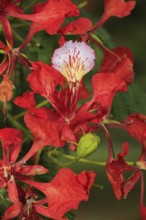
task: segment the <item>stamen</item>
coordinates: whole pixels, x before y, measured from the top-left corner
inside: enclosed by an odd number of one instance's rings
[[[3,167],[4,171],[4,178],[7,178],[8,176],[7,168],[5,166]]]
[[[84,42],[76,42],[68,41],[60,48],[56,49],[53,55],[52,60],[53,67],[59,71],[67,80],[69,82],[75,83],[80,81],[84,75],[94,68],[95,61],[95,53],[93,49],[88,45]]]
[[[13,182],[15,178],[14,179],[14,175],[11,175],[10,178],[10,182]]]

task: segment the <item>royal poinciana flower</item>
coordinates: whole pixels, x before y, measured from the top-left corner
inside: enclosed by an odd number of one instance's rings
[[[132,9],[135,7],[136,2],[132,1],[126,2],[123,0],[118,1],[114,0],[105,0],[104,3],[104,12],[102,16],[95,26],[92,27],[92,21],[86,18],[82,18],[82,17],[77,20],[71,22],[64,27],[59,30],[58,32],[61,36],[60,40],[59,42],[62,46],[65,41],[65,35],[69,34],[84,35],[86,36],[82,36],[81,35],[82,39],[87,40],[89,36],[89,33],[91,33],[101,26],[103,23],[111,17],[113,16],[120,17],[120,18],[126,16],[130,14]]]
[[[65,19],[66,18],[72,16],[77,16],[79,15],[79,11],[76,5],[71,2],[71,0],[48,0],[48,1],[37,3],[34,8],[33,13],[29,15],[23,15],[22,17],[23,19],[27,19],[31,21],[33,21],[30,27],[29,32],[25,40],[21,46],[20,49],[23,49],[32,38],[36,32],[37,33],[39,31],[44,30],[49,34],[53,35],[54,34],[59,30]]]
[[[22,160],[16,162],[19,152],[21,148],[22,140],[22,136],[21,132],[15,129],[11,128],[5,128],[0,130],[0,138],[2,145],[2,149],[3,157],[0,161],[0,188],[4,187],[8,190],[8,194],[9,198],[13,204],[8,209],[5,213],[5,220],[8,219],[13,218],[17,216],[26,217],[26,219],[34,219],[33,217],[39,217],[35,219],[42,219],[36,214],[38,213],[47,217],[56,219],[60,220],[63,219],[64,214],[71,209],[77,209],[78,205],[82,200],[86,201],[88,199],[89,191],[94,181],[95,173],[89,171],[89,172],[84,171],[76,176],[70,169],[65,168],[60,170],[53,180],[49,183],[39,183],[32,180],[29,183],[29,179],[35,175],[46,173],[48,170],[42,166],[38,165],[24,165]],[[35,196],[29,190],[25,193],[21,186],[17,181],[18,180],[22,181],[38,189],[43,192],[47,197],[41,200],[37,200]],[[48,209],[44,204],[48,203]]]
[[[50,216],[46,207],[44,206],[43,205],[47,203],[47,199],[38,199],[38,197],[32,189],[27,185],[25,190],[21,188],[21,193],[19,193],[19,201],[16,202],[9,207],[8,208],[5,212],[3,218],[5,220],[13,219],[17,217],[20,220],[24,219],[31,220],[42,220],[42,217],[37,213],[41,213],[41,215],[46,217],[50,217]],[[36,211],[39,210],[38,212]]]
[[[52,181],[48,183],[37,182],[33,180],[24,180],[24,182],[36,188],[42,192],[46,196],[42,199],[39,199],[32,189],[28,185],[26,188],[26,192],[21,187],[21,194],[19,194],[19,200],[14,202],[14,204],[9,207],[6,211],[4,215],[4,220],[10,219],[18,217],[18,219],[23,219],[24,217],[27,219],[32,219],[43,220],[39,215],[43,216],[57,220],[63,220],[68,219],[64,215],[69,211],[73,209],[77,209],[81,201],[87,201],[89,196],[89,192],[92,185],[95,177],[95,173],[91,171],[83,171],[77,175],[71,170],[67,168],[64,168],[59,170],[59,171]]]
[[[123,148],[121,153],[118,154],[116,159],[114,159],[113,155],[111,150],[109,150],[108,156],[108,160],[106,166],[106,173],[109,180],[111,184],[114,191],[115,195],[117,199],[126,198],[128,193],[131,191],[140,178],[140,172],[138,168],[130,165],[127,163],[126,162],[123,157],[127,155],[128,154],[129,146],[126,142],[122,147]],[[128,179],[125,179],[124,175],[126,172],[130,172],[133,171],[133,174],[130,175]]]
[[[111,17],[113,16],[121,18],[122,17],[124,17],[130,14],[132,9],[135,7],[136,2],[132,0],[132,1],[125,2],[127,1],[123,0],[104,0],[104,12],[102,16],[95,26],[91,28],[90,32],[92,32],[96,30],[98,28],[107,20]]]
[[[92,185],[94,181],[95,175],[95,173],[91,171],[83,171],[77,175],[71,170],[67,168],[63,168],[59,170],[59,171],[52,181],[50,183],[46,183],[36,182],[32,180],[25,180],[25,184],[26,183],[34,187],[39,190],[46,196],[47,202],[47,206],[40,206],[34,203],[33,205],[36,211],[37,212],[47,217],[49,217],[56,220],[63,220],[65,215],[69,210],[73,209],[77,209],[80,202],[83,201],[87,201],[89,196],[89,192]]]
[[[129,115],[125,121],[126,125],[125,128],[132,137],[139,141],[142,145],[142,149],[141,154],[137,161],[137,166],[141,169],[146,169],[146,116],[142,114],[134,113],[130,115]]]
[[[30,178],[32,176],[45,173],[49,171],[42,166],[38,165],[25,165],[20,162],[22,161],[16,162],[21,148],[22,140],[22,136],[21,132],[13,128],[3,128],[5,129],[0,129],[0,140],[2,144],[2,154],[3,156],[1,160],[0,158],[0,188],[4,187],[8,190],[8,194],[11,201],[14,203],[19,201],[19,189],[17,186],[17,180],[21,180]]]
[[[69,41],[60,48],[55,51],[52,59],[53,67],[41,62],[32,62],[33,72],[29,75],[27,79],[30,83],[30,86],[34,92],[46,98],[51,103],[55,110],[55,111],[48,108],[35,108],[35,101],[32,93],[26,93],[21,97],[17,97],[14,103],[21,107],[29,110],[25,116],[25,123],[34,135],[36,144],[34,146],[36,151],[43,146],[48,145],[59,147],[64,146],[65,141],[76,144],[81,136],[85,133],[92,131],[94,129],[93,122],[97,128],[106,116],[107,118],[111,108],[114,95],[120,91],[125,91],[129,82],[129,76],[133,77],[133,73],[129,67],[130,61],[125,58],[120,59],[120,62],[108,73],[99,73],[94,75],[92,79],[93,95],[92,99],[81,106],[77,107],[78,102],[81,90],[83,98],[86,93],[82,86],[82,77],[93,68],[95,56],[94,52],[85,42],[75,42]],[[34,153],[34,149],[32,147],[27,157],[31,157],[31,152]]]

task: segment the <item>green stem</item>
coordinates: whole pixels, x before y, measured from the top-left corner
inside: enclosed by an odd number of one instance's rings
[[[48,154],[48,156],[51,160],[52,158],[52,161],[56,164],[61,167],[68,167],[72,165],[77,161],[79,160],[79,157],[73,157],[75,158],[71,160],[74,160],[72,162],[64,163],[61,162],[53,156],[53,154],[57,156],[62,155],[58,152],[50,151]]]
[[[99,166],[105,166],[107,162],[101,162],[97,161],[99,162],[94,161],[81,158],[79,158],[78,161],[84,163],[91,164]],[[61,154],[62,157],[72,160],[75,160],[76,158],[77,157],[65,154]],[[130,165],[134,165],[136,163],[134,162],[126,162]]]
[[[10,122],[12,125],[15,125],[13,126],[20,130],[30,138],[32,139],[32,136],[30,135],[28,130],[17,121],[14,119],[14,117],[9,114],[7,114],[7,118]]]
[[[103,185],[100,185],[95,183],[94,182],[93,187],[100,188],[102,191],[104,187]]]
[[[43,148],[42,148],[37,152],[35,160],[35,164],[39,164],[38,163],[40,159],[41,153],[42,155]]]
[[[47,104],[48,104],[48,100],[46,100],[42,102],[37,105],[37,108],[41,107]]]
[[[15,121],[16,120],[24,116],[27,111],[24,111],[20,113],[19,114],[14,116]]]
[[[85,1],[81,3],[77,6],[79,9],[86,7],[84,6],[88,5],[88,1]]]
[[[14,29],[13,27],[13,33],[17,39],[21,42],[24,42],[24,40]]]
[[[59,159],[56,159],[56,158],[52,156],[53,155],[49,153],[48,155],[48,159],[49,157],[53,162],[54,163],[60,167],[64,167],[64,163],[63,165],[62,163],[57,160]]]
[[[12,27],[15,28],[26,26],[26,24],[24,23],[20,23],[22,24],[12,24]],[[29,25],[28,23],[27,26]]]
[[[14,116],[15,121],[16,120],[24,116],[27,111],[24,111],[20,113],[19,114]],[[36,106],[38,108],[43,106],[49,103],[48,102],[46,99],[45,101],[44,101],[40,103]]]
[[[101,166],[105,166],[106,164],[106,162],[98,162],[94,161],[81,158],[80,157],[78,161],[84,163],[96,165]],[[64,154],[61,155],[61,156],[68,159],[73,160],[75,160],[76,157],[70,155]]]
[[[1,202],[2,200],[6,207],[10,206],[9,205],[9,203],[8,200],[9,202],[8,198],[4,198],[4,197],[1,193],[0,196]]]
[[[118,58],[116,59],[119,59],[119,56],[116,56],[118,55],[106,47],[100,39],[99,37],[94,34],[90,34],[90,40],[97,45],[103,50],[107,51],[108,52],[114,56]]]

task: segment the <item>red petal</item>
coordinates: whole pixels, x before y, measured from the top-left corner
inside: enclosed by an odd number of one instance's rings
[[[63,34],[69,34],[67,33],[76,34],[74,35],[79,34],[84,34],[92,27],[92,23],[91,20],[90,20],[87,18],[82,17],[70,23],[64,27],[60,29],[58,33]]]
[[[22,134],[19,130],[12,128],[2,128],[4,129],[0,129],[0,140],[2,143],[2,147],[5,153],[3,156],[4,157],[8,155],[9,155],[9,158],[6,159],[10,161],[11,162],[15,162],[17,158],[20,151],[20,150],[22,143]]]
[[[32,109],[32,108],[36,107],[36,103],[34,97],[34,93],[32,92],[25,92],[21,97],[17,97],[14,101],[15,104],[22,108],[28,109]]]
[[[12,205],[6,210],[4,214],[4,218],[3,219],[7,220],[12,219],[16,217],[20,214],[22,206],[22,204],[21,203],[17,203],[13,205]]]
[[[47,98],[51,92],[55,89],[57,85],[62,83],[64,81],[64,77],[56,70],[52,67],[42,62],[33,62],[32,64],[33,68],[33,72],[27,77],[28,82],[29,80],[30,86],[31,88],[34,92],[46,97]]]
[[[129,48],[123,48],[119,47],[121,48],[116,48],[110,51],[106,50],[102,51],[104,52],[104,59],[103,61],[100,69],[99,72],[110,73],[115,73],[117,76],[118,74],[120,79],[121,77],[121,80],[125,81],[126,84],[130,84],[134,77],[133,62],[133,55]]]
[[[132,9],[135,7],[136,2],[134,1],[125,2],[124,0],[104,0],[104,13],[100,19],[97,23],[90,31],[92,32],[96,30],[98,28],[108,19],[113,16],[120,17],[120,18],[126,16],[130,14]]]
[[[12,29],[10,24],[8,20],[5,16],[1,15],[0,16],[0,22],[2,23],[5,34],[6,39],[9,45],[9,47],[10,45],[12,49],[13,47],[13,40]]]
[[[140,171],[139,170],[137,171],[132,175],[128,178],[124,184],[123,195],[125,199],[127,195],[132,189],[133,189],[135,185],[138,181],[140,178]]]
[[[30,111],[32,112],[27,112],[24,118],[25,122],[27,126],[31,131],[33,135],[35,140],[34,143],[27,154],[24,157],[21,161],[26,161],[32,156],[40,149],[45,146],[51,146],[60,147],[64,145],[66,143],[62,140],[61,139],[61,131],[63,124],[59,115],[51,110],[46,108],[41,108],[37,109],[34,109]]]
[[[134,75],[133,68],[133,63],[131,62],[131,55],[130,51],[126,49],[117,48],[110,52],[105,50],[105,57],[100,70],[101,71],[105,72],[103,73],[99,73],[93,76],[92,79],[93,91],[95,100],[100,103],[103,107],[111,107],[113,98],[117,91],[118,92],[123,91],[127,91],[127,87],[129,83],[133,80]],[[130,58],[127,57],[127,55],[130,56]]]
[[[74,143],[78,142],[77,141],[74,134],[73,130],[66,124],[62,127],[62,132],[61,130],[62,134],[61,139],[66,141],[67,142]]]
[[[57,113],[52,111],[52,110],[45,108],[41,108],[37,109],[34,109],[32,113],[28,112],[25,116],[25,122],[27,126],[31,131],[32,132],[36,142],[38,142],[42,145],[45,146],[50,145],[58,147],[62,146],[64,143],[64,142],[60,140],[60,131],[63,125],[61,121],[60,122],[60,117]]]
[[[117,155],[118,158],[124,157],[128,154],[129,150],[129,146],[130,147],[128,143],[126,143],[122,145],[122,152]]]
[[[65,18],[72,16],[77,16],[79,15],[79,11],[76,5],[74,4],[69,0],[50,0],[45,2],[36,4],[34,9],[34,13],[29,15],[16,13],[12,12],[9,12],[9,15],[33,21],[32,25],[31,25],[29,33],[25,41],[22,45],[21,48],[24,48],[26,44],[30,41],[34,34],[39,31],[45,29],[47,33],[52,35],[56,33],[60,27],[62,23],[63,23]]]
[[[34,203],[33,208],[34,206],[35,211],[43,216],[48,217],[49,219],[50,215],[48,211],[48,208],[44,206],[41,206]],[[61,220],[61,219],[60,218],[60,220]],[[62,218],[62,220],[63,220],[63,219]]]
[[[5,71],[6,70],[8,65],[8,61],[6,57],[1,64],[0,62],[0,75],[2,75]]]
[[[33,186],[41,191],[45,194],[48,199],[48,214],[49,212],[51,218],[59,219],[59,218],[63,217],[66,212],[67,212],[71,209],[77,209],[77,208],[79,204],[82,200],[87,201],[89,196],[88,193],[90,188],[93,183],[95,177],[95,173],[89,171],[87,172],[83,172],[80,174],[76,176],[73,171],[67,168],[62,168],[64,169],[60,169],[60,170],[53,180],[49,183],[43,183],[35,182],[31,180],[25,180],[25,182]]]
[[[14,179],[13,180],[14,176],[11,176],[8,182],[7,183],[7,187],[9,199],[11,200],[11,202],[15,203],[19,203],[18,191],[16,183]]]
[[[108,107],[110,111],[110,109],[112,104],[113,98],[116,93],[117,92],[121,91],[125,91],[125,82],[120,79],[118,75],[116,75],[113,73],[109,73],[108,75],[105,73],[98,73],[92,77],[93,97],[93,98],[97,103],[103,107]]]
[[[127,130],[129,134],[137,140],[142,143],[145,131],[146,131],[146,116],[142,114],[134,113],[132,114],[130,114],[125,121],[126,125],[125,129]]]
[[[129,115],[126,120],[125,119],[126,124],[125,128],[128,133],[142,144],[142,149],[141,154],[137,162],[137,166],[141,169],[146,169],[146,116],[142,114],[134,113],[130,115]]]
[[[134,1],[125,2],[124,0],[104,0],[105,7],[104,10],[104,14],[103,16],[107,19],[112,16],[121,17],[122,17],[126,16],[130,14],[132,9],[135,7],[136,2]]]
[[[139,178],[139,174],[137,174],[131,175],[127,181],[125,181],[124,176],[124,172],[137,170],[137,168],[134,168],[134,167],[127,164],[123,158],[123,156],[126,156],[128,152],[128,145],[126,142],[123,146],[123,150],[121,153],[117,155],[117,159],[113,160],[115,159],[109,158],[109,159],[106,165],[106,173],[109,180],[111,184],[114,191],[115,195],[117,199],[121,199],[123,196],[126,197],[129,191],[133,188],[135,184],[138,180]],[[131,184],[131,186],[128,185]]]
[[[7,47],[1,40],[0,43],[0,49],[4,50],[7,55],[9,51],[8,45]]]

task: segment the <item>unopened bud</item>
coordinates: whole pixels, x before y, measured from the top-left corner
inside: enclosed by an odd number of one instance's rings
[[[86,157],[88,156],[96,150],[99,146],[100,142],[100,138],[94,133],[86,133],[88,134],[84,134],[79,141],[77,148],[77,155],[82,158]]]
[[[3,80],[0,84],[0,101],[5,103],[6,102],[11,100],[13,93],[13,91],[12,91],[14,87],[11,81],[5,76],[4,76]]]

